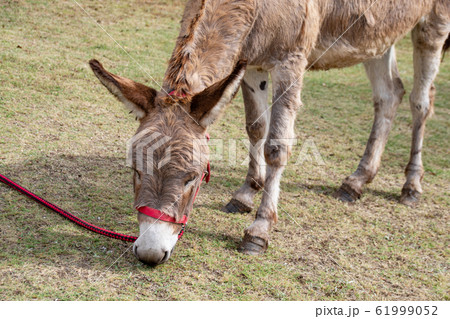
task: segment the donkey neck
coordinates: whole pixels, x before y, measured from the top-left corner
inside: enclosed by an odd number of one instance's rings
[[[253,25],[256,11],[254,0],[218,0],[214,1],[198,0],[189,0],[186,6],[181,23],[181,30],[166,72],[163,86],[164,90],[171,90],[190,95],[196,94],[229,75],[240,56],[243,44]]]

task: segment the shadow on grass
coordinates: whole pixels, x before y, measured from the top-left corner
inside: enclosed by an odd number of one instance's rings
[[[137,233],[137,224],[134,211],[131,207],[133,196],[130,170],[126,167],[124,158],[95,156],[72,156],[59,155],[34,158],[18,164],[0,166],[0,172],[38,195],[88,221],[101,227],[129,234]],[[77,227],[73,232],[67,228],[70,222],[50,211],[43,213],[41,206],[2,184],[0,188],[0,206],[2,213],[0,217],[0,229],[3,239],[2,250],[4,256],[22,262],[34,262],[38,263],[49,262],[58,263],[71,258],[80,267],[92,267],[97,270],[109,267],[114,260],[124,253],[117,265],[132,267],[140,265],[129,248],[131,244],[118,241],[95,234]],[[213,174],[214,182],[204,186],[203,190],[209,198],[201,207],[211,210],[220,217],[222,224],[235,216],[220,211],[223,203],[214,199],[214,194],[227,192],[231,193],[244,181],[246,169],[237,169],[232,171],[218,167]],[[216,232],[212,229],[200,229],[193,227],[187,230],[196,238],[205,238],[210,241],[223,243],[223,248],[230,251],[236,251],[241,241],[242,236],[232,236],[222,232]],[[320,195],[332,196],[338,187],[319,183],[312,184],[282,181],[283,186],[290,191],[301,193],[306,189]],[[390,192],[367,188],[366,192],[393,201],[398,201],[398,197]]]
[[[188,229],[189,233],[190,232],[194,235],[199,238],[208,238],[208,240],[218,241],[223,242],[225,242],[226,246],[226,249],[231,251],[231,250],[235,251],[238,247],[241,242],[242,237],[236,237],[221,233],[215,233],[210,231],[206,231],[198,229]]]
[[[334,195],[338,190],[340,186],[334,186],[330,184],[319,183],[311,184],[299,181],[289,181],[285,178],[281,180],[281,190],[285,189],[291,192],[299,194],[305,190],[311,191],[319,195],[323,195],[334,198]],[[240,187],[245,180],[247,170],[243,168],[239,168],[237,169],[232,169],[232,174],[230,174],[230,170],[225,170],[223,169],[217,172],[213,173],[214,178],[221,181],[221,183],[225,184],[230,193],[230,198],[231,200],[232,193]],[[368,194],[385,199],[385,200],[398,203],[400,199],[400,188],[397,193],[380,189],[373,189],[369,183],[363,190],[363,195]],[[210,209],[221,210],[222,206],[221,204],[212,203],[204,206]]]
[[[339,187],[330,185],[322,184],[290,183],[286,183],[287,187],[291,190],[295,191],[296,190],[301,191],[305,190],[311,191],[319,195],[323,195],[334,198],[335,193],[338,191]],[[393,193],[393,192],[370,188],[370,186],[366,186],[363,190],[362,198],[366,194],[370,194],[377,197],[383,198],[388,201],[395,202],[399,202],[400,194]]]
[[[385,191],[377,189],[373,189],[367,188],[363,191],[366,193],[369,193],[375,196],[384,198],[385,199],[389,201],[399,203],[400,205],[400,188],[398,194],[393,192]]]

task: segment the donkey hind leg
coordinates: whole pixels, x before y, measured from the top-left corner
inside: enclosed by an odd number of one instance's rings
[[[249,149],[249,158],[250,158],[248,171],[246,179],[244,183],[233,195],[232,199],[222,210],[228,213],[248,213],[254,208],[253,199],[257,192],[263,188],[265,177],[265,165],[263,144],[267,133],[268,125],[270,114],[268,110],[268,72],[260,69],[252,69],[247,70],[241,85],[244,99],[246,118],[246,128],[250,142]]]
[[[412,38],[414,50],[414,84],[412,92],[410,96],[410,105],[413,119],[412,136],[412,141],[410,159],[405,171],[406,177],[406,182],[403,187],[400,202],[409,206],[414,206],[418,201],[422,192],[421,181],[424,174],[421,155],[426,119],[433,113],[433,106],[435,90],[433,82],[438,72],[441,59],[441,51],[450,30],[450,20],[443,24],[439,17],[432,13],[429,19],[421,22],[412,30]]]
[[[265,183],[261,203],[257,211],[255,221],[245,230],[243,240],[238,251],[252,255],[256,255],[264,252],[268,248],[269,240],[269,233],[273,224],[277,221],[277,207],[281,175],[286,165],[292,149],[292,141],[294,137],[294,126],[296,113],[301,104],[300,93],[301,89],[302,77],[306,64],[306,60],[302,54],[291,54],[287,59],[275,67],[271,73],[273,86],[273,97],[274,103],[271,112],[269,129],[267,138],[264,144],[264,154],[267,165]]]
[[[381,59],[374,59],[364,63],[365,69],[372,86],[375,114],[374,121],[368,142],[363,156],[355,172],[344,180],[342,185],[336,195],[342,201],[352,202],[360,198],[363,186],[373,180],[379,168],[381,159],[396,112],[397,108],[401,102],[405,92],[398,72],[395,53],[395,48],[391,47],[384,55]]]

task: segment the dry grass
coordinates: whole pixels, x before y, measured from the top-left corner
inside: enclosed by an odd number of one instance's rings
[[[88,233],[5,187],[0,185],[0,300],[47,299],[195,300],[199,299],[282,300],[399,300],[449,300],[449,249],[449,137],[450,63],[446,59],[437,80],[436,115],[428,122],[424,151],[425,175],[423,200],[417,209],[404,208],[398,201],[409,153],[411,119],[407,97],[400,107],[378,176],[356,205],[343,204],[330,197],[343,178],[354,170],[363,151],[372,121],[371,92],[362,67],[308,74],[304,92],[305,108],[299,112],[296,129],[300,142],[312,137],[326,163],[323,167],[307,161],[301,166],[289,165],[283,177],[278,221],[273,232],[271,246],[263,257],[247,257],[236,251],[245,227],[252,221],[253,215],[228,216],[218,211],[243,180],[246,170],[244,165],[230,166],[225,159],[213,161],[213,179],[200,193],[190,224],[173,257],[167,264],[153,269],[140,264],[128,249],[129,245]],[[154,86],[147,73],[161,81],[177,32],[183,1],[79,1],[94,21],[72,1],[20,1],[0,1],[0,171],[51,201],[89,221],[122,232],[137,233],[137,220],[132,208],[131,174],[125,166],[125,142],[134,132],[136,124],[123,108],[100,85],[88,69],[87,61],[94,56],[117,73]],[[211,137],[245,138],[242,98],[238,95],[222,120],[211,129]],[[412,85],[412,54],[408,38],[397,46],[402,77],[408,92]],[[96,20],[131,54],[133,60],[99,28]],[[239,159],[245,158],[245,145],[238,143]]]

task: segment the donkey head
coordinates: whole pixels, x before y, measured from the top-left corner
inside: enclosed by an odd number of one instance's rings
[[[129,142],[127,162],[133,168],[134,206],[138,211],[138,220],[140,228],[140,234],[133,247],[134,254],[143,262],[154,265],[166,262],[170,257],[184,225],[181,224],[189,216],[196,193],[207,168],[209,155],[206,138],[206,129],[216,120],[237,91],[245,71],[245,62],[239,61],[229,76],[193,96],[161,92],[126,78],[115,75],[105,70],[97,60],[90,60],[90,67],[101,83],[139,119],[139,127],[135,135]]]

